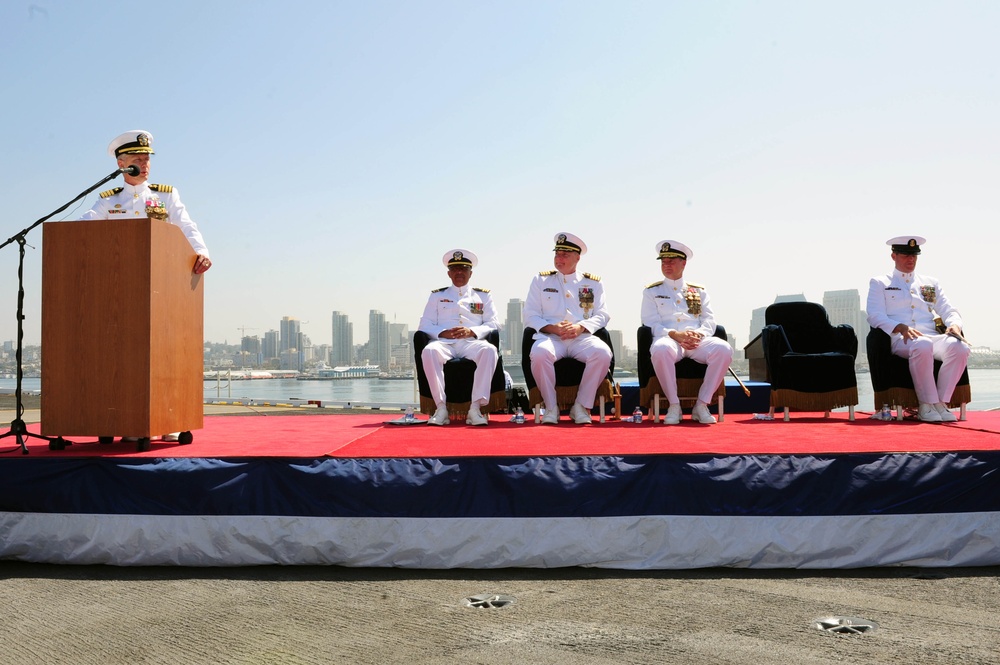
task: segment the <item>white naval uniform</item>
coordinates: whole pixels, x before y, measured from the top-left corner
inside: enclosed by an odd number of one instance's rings
[[[708,294],[702,286],[687,283],[683,279],[675,280],[666,279],[650,285],[643,292],[641,311],[641,322],[652,329],[653,341],[650,351],[652,365],[669,404],[679,404],[675,365],[683,358],[688,357],[707,366],[705,377],[698,395],[698,400],[707,404],[711,401],[724,377],[733,357],[733,351],[729,343],[714,336],[716,325]],[[696,348],[688,350],[669,337],[670,331],[688,331],[699,332],[703,338]]]
[[[925,404],[948,403],[965,368],[970,351],[969,345],[952,336],[937,333],[934,318],[939,315],[946,327],[963,325],[960,314],[950,303],[938,281],[932,277],[895,270],[890,275],[873,277],[870,281],[867,303],[867,322],[890,335],[892,354],[909,359],[909,367],[918,401]],[[902,334],[892,332],[900,322],[921,332],[924,336],[905,341]],[[934,359],[943,361],[935,384],[933,372]]]
[[[558,335],[536,332],[530,354],[530,363],[532,374],[548,411],[558,411],[554,362],[567,356],[583,362],[586,366],[578,389],[576,402],[589,410],[595,403],[597,390],[607,374],[612,357],[611,349],[592,333],[606,326],[610,318],[606,309],[604,291],[600,279],[587,273],[565,275],[554,270],[542,272],[532,280],[523,310],[525,326],[540,331],[543,326],[566,321],[582,325],[588,331],[571,340],[563,340]],[[581,302],[593,298],[591,303]]]
[[[144,182],[135,186],[126,184],[122,187],[102,193],[94,206],[80,217],[81,220],[112,219],[130,220],[148,217],[146,210],[146,201],[161,201],[168,214],[167,221],[181,228],[195,252],[209,258],[209,253],[198,227],[190,218],[176,188],[165,185],[154,185]]]
[[[437,407],[445,406],[444,363],[453,358],[463,358],[476,362],[471,399],[472,403],[483,406],[489,403],[491,382],[498,358],[498,352],[495,346],[485,339],[493,330],[498,330],[499,325],[493,301],[488,291],[466,285],[460,288],[453,285],[432,291],[418,326],[419,330],[428,334],[434,340],[426,345],[421,354],[421,360],[431,395]],[[460,326],[470,328],[476,335],[475,339],[449,339],[439,338],[441,331]]]

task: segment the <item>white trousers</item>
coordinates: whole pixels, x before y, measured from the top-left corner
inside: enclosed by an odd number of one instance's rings
[[[612,357],[611,349],[600,339],[588,333],[570,340],[565,340],[553,335],[545,335],[534,340],[530,353],[530,364],[533,377],[542,397],[547,411],[558,411],[555,370],[554,365],[556,361],[565,357],[570,357],[585,363],[585,368],[577,393],[576,402],[588,409],[593,408],[598,388],[608,373]]]
[[[421,360],[431,395],[437,407],[445,406],[446,402],[444,371],[445,363],[454,358],[468,359],[476,363],[471,399],[472,404],[482,406],[489,403],[491,382],[497,364],[498,354],[496,347],[486,340],[480,339],[461,339],[452,341],[435,340],[427,344],[421,354]]]
[[[965,368],[970,351],[969,345],[954,337],[942,334],[926,334],[905,344],[902,335],[892,334],[891,349],[893,354],[908,359],[910,372],[917,396],[918,402],[930,404],[949,402]],[[935,384],[933,369],[934,359],[943,361]]]
[[[669,337],[663,336],[653,341],[650,351],[652,366],[669,405],[679,403],[676,374],[676,363],[686,357],[707,366],[705,377],[698,395],[698,400],[706,403],[710,403],[724,377],[733,357],[733,350],[727,342],[716,337],[704,337],[696,349],[688,350]]]

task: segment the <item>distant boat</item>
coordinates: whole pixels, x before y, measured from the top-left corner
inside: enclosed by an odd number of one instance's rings
[[[364,379],[379,378],[379,365],[364,365],[362,366],[340,366],[331,368],[327,366],[315,368],[306,374],[295,377],[299,380],[325,380],[356,379],[360,378]]]
[[[203,375],[205,380],[253,380],[270,379],[293,378],[298,375],[298,371],[288,370],[255,370],[243,368],[244,369],[220,370],[205,371]]]

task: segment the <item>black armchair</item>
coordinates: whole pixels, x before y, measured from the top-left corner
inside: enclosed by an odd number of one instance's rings
[[[866,339],[866,343],[871,379],[874,392],[874,409],[879,409],[884,404],[888,404],[901,415],[901,408],[917,409],[918,403],[907,359],[891,353],[891,337],[879,328],[872,328]],[[947,406],[961,409],[960,420],[966,420],[966,406],[971,400],[971,390],[967,367],[959,381]],[[942,362],[934,360],[934,374],[936,378]]]
[[[470,407],[474,373],[477,365],[472,361],[465,359],[451,359],[444,365],[446,404],[451,417],[464,417]],[[429,389],[421,358],[422,351],[432,339],[424,331],[415,331],[414,336],[414,353],[421,412],[425,414],[434,414],[436,407]],[[482,409],[484,413],[505,412],[507,404],[507,396],[504,375],[502,356],[499,356],[491,382],[490,403]],[[500,343],[499,332],[494,330],[485,338],[499,350]]]
[[[770,404],[772,408],[784,406],[784,419],[788,419],[789,409],[829,412],[832,408],[849,407],[850,419],[854,420],[854,407],[858,402],[857,380],[854,367],[858,344],[854,328],[845,324],[831,326],[825,309],[819,304],[806,302],[774,303],[765,310],[765,327],[762,332],[762,341],[770,385]]]
[[[575,401],[578,387],[583,375],[585,364],[573,358],[558,359],[555,364],[557,399],[561,411],[570,409]],[[542,402],[541,395],[531,371],[530,353],[536,332],[535,328],[525,327],[522,339],[522,368],[528,393],[529,403],[534,406]],[[606,343],[612,351],[611,362],[606,379],[597,391],[597,398],[603,397],[610,403],[614,396],[614,385],[613,374],[615,362],[613,345],[606,329],[600,328],[592,334]]]
[[[653,340],[652,328],[642,325],[637,329],[637,368],[640,393],[640,405],[644,405],[652,411],[652,404],[656,397],[665,396],[651,362],[651,347]],[[690,408],[697,400],[697,396],[705,377],[707,366],[690,358],[684,358],[676,363],[676,371],[678,394],[683,407]],[[720,423],[724,420],[725,381],[722,381],[716,391],[712,403],[718,405],[717,411]],[[723,325],[717,325],[714,336],[727,341],[727,334]]]

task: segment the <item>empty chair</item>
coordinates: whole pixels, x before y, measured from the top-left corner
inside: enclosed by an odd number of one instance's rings
[[[765,310],[765,327],[762,331],[762,341],[770,385],[770,406],[784,408],[784,419],[788,420],[789,409],[827,412],[835,408],[848,407],[850,420],[854,420],[854,407],[858,402],[857,380],[854,367],[857,354],[857,337],[852,327],[845,324],[834,326],[830,324],[826,311],[820,304],[806,302],[774,303]]]

